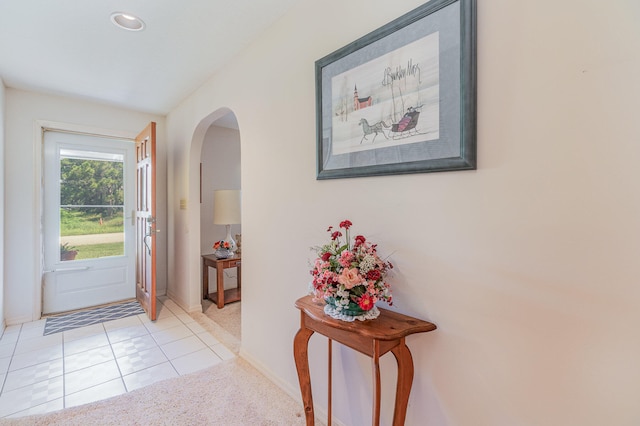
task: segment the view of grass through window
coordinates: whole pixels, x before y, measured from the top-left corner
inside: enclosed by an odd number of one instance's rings
[[[123,159],[121,155],[61,150],[60,173],[60,254],[62,261],[73,260],[90,259],[111,256],[124,256],[124,194]]]

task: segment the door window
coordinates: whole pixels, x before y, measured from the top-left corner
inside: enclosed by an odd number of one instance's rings
[[[59,220],[60,238],[60,261],[71,261],[124,255],[124,158],[122,154],[66,149],[60,149],[60,216]]]

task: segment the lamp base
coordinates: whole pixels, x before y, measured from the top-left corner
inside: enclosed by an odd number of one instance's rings
[[[237,249],[237,245],[231,234],[231,225],[225,225],[226,227],[226,236],[224,240],[224,241],[229,243],[230,247],[229,250],[231,253],[231,257],[234,255]]]

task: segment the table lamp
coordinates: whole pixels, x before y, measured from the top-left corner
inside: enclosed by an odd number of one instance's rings
[[[230,244],[232,255],[237,250],[237,246],[231,234],[231,224],[241,224],[241,190],[214,190],[213,214],[214,218],[213,224],[226,225],[226,236],[224,240]]]

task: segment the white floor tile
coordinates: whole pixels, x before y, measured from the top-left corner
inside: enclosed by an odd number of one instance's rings
[[[57,333],[52,335],[44,336],[40,335],[40,336],[28,338],[23,338],[22,333],[16,345],[15,354],[20,354],[48,347],[62,344],[62,333]]]
[[[7,392],[3,392],[0,396],[0,417],[4,417],[27,409],[62,397],[63,395],[63,378],[61,376],[40,382],[11,391]]]
[[[3,340],[5,336],[10,334],[19,333],[22,328],[22,324],[14,324],[16,325],[11,325],[6,327],[3,334],[2,338]]]
[[[214,353],[211,349],[207,348],[173,359],[171,362],[179,374],[182,375],[188,374],[199,370],[207,368],[222,362],[221,358]]]
[[[168,361],[168,359],[160,348],[156,347],[148,350],[139,351],[135,353],[116,359],[116,361],[120,369],[122,375],[127,375]]]
[[[0,390],[0,417],[20,417],[33,414],[40,414],[107,398],[163,380],[209,367],[235,356],[174,302],[164,297],[164,303],[158,303],[158,320],[151,322],[144,313],[122,319],[43,336],[46,320],[7,327],[0,338],[0,385],[5,388]]]
[[[21,387],[29,385],[63,375],[63,362],[62,358],[54,360],[17,370],[7,373],[3,392],[14,390]]]
[[[0,339],[0,344],[4,345],[5,344],[11,343],[15,344],[19,338],[21,326],[12,326],[5,329],[4,333]],[[18,327],[17,329],[12,327]]]
[[[164,363],[160,364],[123,377],[127,390],[130,391],[155,383],[159,381],[179,376],[169,361]]]
[[[176,317],[180,319],[184,324],[190,324],[196,322],[195,319],[188,314],[186,313],[182,313],[180,314],[176,314]]]
[[[198,333],[197,336],[204,343],[208,346],[210,347],[220,343],[221,342],[217,339],[211,334],[207,332],[203,333]]]
[[[165,329],[177,326],[183,324],[177,317],[173,316],[169,318],[158,319],[154,322],[144,323],[145,327],[149,330],[150,333],[154,333]]]
[[[11,333],[13,334],[6,335],[1,339],[0,340],[0,345],[6,346],[10,346],[13,345],[14,349],[17,342],[19,335],[19,333]]]
[[[90,367],[65,374],[64,379],[65,387],[64,391],[66,396],[80,391],[112,380],[121,377],[120,372],[116,363],[115,360],[98,364]]]
[[[164,306],[159,304],[157,305],[156,316],[156,320],[160,320],[172,318],[175,318],[175,314],[170,310]]]
[[[105,346],[64,357],[64,361],[65,375],[72,372],[79,370],[102,363],[115,360],[114,355],[110,346]]]
[[[199,339],[195,335],[190,337],[165,344],[160,346],[163,351],[167,357],[171,360],[184,355],[206,348],[206,345]]]
[[[29,322],[22,324],[22,331],[24,332],[25,330],[34,329],[39,329],[43,331],[46,323],[46,318],[45,318],[35,321]]]
[[[184,324],[195,334],[204,333],[208,331],[196,322],[193,322],[191,323]]]
[[[64,398],[59,398],[54,400],[41,404],[20,412],[13,414],[7,417],[14,418],[21,417],[25,416],[43,414],[54,411],[60,410],[64,408]]]
[[[29,328],[23,328],[20,333],[19,339],[24,340],[36,337],[43,337],[44,333],[44,328],[36,327],[33,327]]]
[[[109,345],[109,341],[105,332],[90,336],[64,343],[63,348],[65,357],[82,352],[99,348],[105,346]]]
[[[110,329],[107,333],[110,343],[113,344],[122,341],[127,340],[132,338],[149,334],[149,332],[143,324],[133,326],[111,330]]]
[[[76,393],[65,396],[65,408],[76,406],[105,399],[125,393],[127,392],[121,377],[107,382],[84,390]]]
[[[120,328],[130,327],[142,324],[140,320],[137,315],[127,317],[123,318],[102,323],[106,331],[114,330]]]
[[[10,363],[11,363],[12,359],[11,357],[3,357],[5,358],[0,358],[0,373],[4,374],[8,371]]]
[[[142,351],[155,348],[158,346],[154,339],[149,335],[145,335],[113,344],[111,346],[116,358],[120,358],[126,356]]]
[[[185,324],[182,324],[163,330],[155,332],[151,334],[155,341],[160,345],[168,343],[174,341],[186,338],[195,335]]]
[[[102,323],[100,323],[69,330],[63,332],[63,339],[65,343],[71,341],[92,336],[98,334],[105,333],[105,329]]]
[[[10,342],[12,343],[7,343],[1,344],[0,342],[0,358],[5,357],[9,357],[13,355],[15,350],[16,342]]]
[[[224,360],[228,360],[234,358],[235,358],[235,354],[231,351],[225,346],[221,343],[220,343],[211,347],[211,348],[218,356]]]
[[[63,353],[62,348],[62,344],[57,344],[57,345],[48,347],[14,356],[9,367],[10,371],[16,370],[50,361],[55,359],[62,358]]]
[[[174,302],[170,300],[168,300],[162,304],[170,310],[173,314],[177,316],[177,315],[186,313],[179,305]]]

